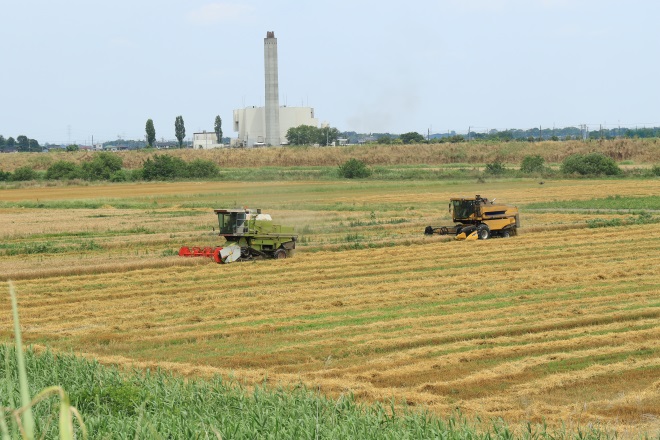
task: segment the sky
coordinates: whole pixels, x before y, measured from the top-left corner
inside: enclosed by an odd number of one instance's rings
[[[174,120],[181,114],[190,140],[193,132],[212,131],[216,114],[222,118],[224,136],[236,137],[232,125],[233,109],[264,105],[264,68],[263,41],[268,31],[274,31],[278,42],[280,105],[314,107],[316,118],[342,131],[365,133],[418,133],[517,128],[579,126],[660,126],[660,2],[653,0],[410,0],[406,2],[389,0],[239,0],[219,1],[197,0],[0,0],[0,136],[24,135],[43,143],[91,143],[122,139],[144,139],[146,120],[153,119],[158,140],[174,140]]]

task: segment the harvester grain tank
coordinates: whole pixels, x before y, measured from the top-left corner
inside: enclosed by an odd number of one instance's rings
[[[479,239],[483,240],[493,237],[506,237],[517,235],[517,230],[520,225],[518,207],[499,203],[495,203],[495,199],[490,200],[477,195],[473,198],[456,197],[450,199],[449,207],[455,226],[426,226],[425,235],[455,235],[456,240],[474,240]]]
[[[242,261],[265,258],[283,259],[293,254],[298,236],[294,232],[293,227],[279,225],[274,223],[270,215],[262,213],[260,209],[255,210],[245,209],[215,209],[214,213],[218,216],[219,230],[219,235],[225,238],[226,242],[223,246],[202,248],[196,247],[182,247],[179,251],[180,256],[192,257],[201,256],[213,258],[217,263],[228,263],[236,261]]]

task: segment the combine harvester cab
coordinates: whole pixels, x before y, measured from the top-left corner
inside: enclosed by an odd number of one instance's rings
[[[179,256],[194,257],[200,256],[213,258],[217,263],[228,263],[236,261],[244,261],[257,259],[270,258],[282,259],[292,256],[298,236],[293,232],[295,228],[274,224],[270,215],[262,213],[260,209],[255,210],[243,209],[215,209],[219,224],[219,236],[226,238],[226,243],[221,247],[210,248],[184,247],[180,248]]]
[[[517,235],[517,229],[520,225],[519,215],[517,207],[503,204],[495,203],[495,198],[491,201],[478,195],[473,198],[450,198],[449,208],[455,225],[435,227],[430,225],[425,228],[425,235],[437,234],[442,235],[455,235],[456,240],[483,240],[493,237],[506,237]]]

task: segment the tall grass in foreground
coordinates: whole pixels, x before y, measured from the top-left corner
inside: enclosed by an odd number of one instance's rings
[[[70,393],[71,401],[80,409],[92,439],[204,439],[211,438],[234,439],[500,439],[520,438],[529,439],[610,438],[606,434],[593,430],[570,432],[563,430],[551,430],[541,425],[529,425],[517,433],[499,420],[484,429],[456,414],[444,420],[420,411],[398,411],[396,406],[360,405],[349,394],[333,401],[303,388],[288,390],[259,386],[250,392],[235,381],[225,381],[218,377],[207,380],[186,380],[161,371],[132,372],[128,373],[71,355],[56,355],[49,351],[39,354],[27,349],[26,356],[28,370],[36,376],[35,385],[60,382]],[[34,408],[37,421],[52,418],[54,408],[46,406]],[[46,438],[54,438],[55,427],[42,431]],[[4,345],[0,351],[5,356],[12,351]]]
[[[10,284],[16,331],[16,348],[6,344],[0,345],[0,409],[0,432],[3,440],[43,438],[74,439],[73,413],[83,437],[87,437],[85,425],[94,439],[420,439],[589,439],[612,438],[616,436],[592,429],[574,431],[550,430],[544,425],[527,425],[514,431],[501,420],[486,424],[470,422],[458,413],[444,420],[423,411],[400,410],[398,405],[361,405],[349,394],[335,400],[325,398],[302,387],[290,390],[257,386],[251,392],[235,381],[215,377],[208,380],[186,379],[161,371],[139,371],[127,372],[68,354],[55,354],[48,350],[38,354],[29,347],[24,353],[21,344],[15,296]],[[54,394],[60,395],[59,405],[46,398]],[[84,416],[85,426],[69,401],[77,407]],[[33,400],[29,397],[37,389],[43,389]],[[12,409],[19,397],[22,403],[20,408]],[[59,417],[59,425],[52,421]]]
[[[4,379],[2,384],[3,396],[6,396],[7,402],[0,401],[0,432],[3,440],[18,439],[20,432],[20,437],[27,440],[33,440],[38,432],[33,415],[33,407],[53,395],[60,395],[58,432],[60,440],[70,440],[74,438],[73,418],[74,414],[81,424],[81,429],[84,438],[87,438],[86,430],[76,409],[69,404],[69,397],[61,386],[48,386],[41,391],[33,398],[28,383],[26,359],[23,350],[16,295],[14,289],[13,284],[9,281],[9,291],[11,299],[14,325],[15,347],[14,353],[16,362],[12,366],[9,346],[3,346],[4,370]],[[18,382],[18,392],[21,404],[19,408],[13,409],[15,400],[16,388],[16,382]],[[45,430],[52,426],[52,420],[55,412],[51,411],[51,416],[45,424]],[[9,424],[6,419],[7,413],[10,417]],[[11,434],[8,426],[11,425]],[[55,438],[51,435],[47,438]]]

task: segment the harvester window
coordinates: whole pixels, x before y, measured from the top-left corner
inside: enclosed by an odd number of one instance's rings
[[[469,217],[475,213],[475,201],[467,200],[454,200],[453,202],[454,218],[460,219],[464,219]]]

